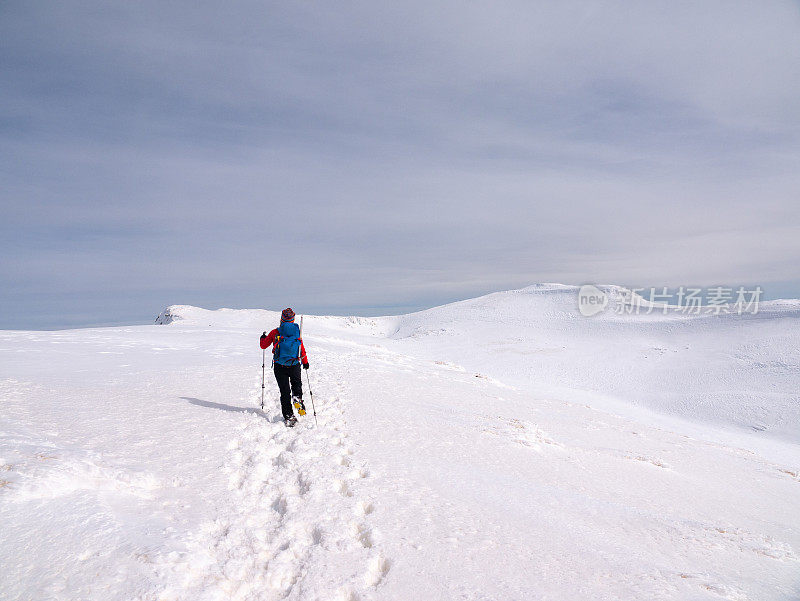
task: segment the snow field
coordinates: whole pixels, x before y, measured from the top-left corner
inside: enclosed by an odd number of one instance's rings
[[[785,302],[752,321],[652,316],[625,321],[609,315],[593,322],[570,316],[568,288],[540,286],[476,299],[406,316],[379,318],[306,317],[305,332],[319,424],[315,429],[308,390],[305,396],[308,413],[293,430],[283,427],[273,377],[268,370],[265,410],[260,410],[261,357],[256,338],[278,320],[275,312],[171,308],[171,325],[47,332],[0,332],[0,597],[15,600],[315,600],[573,600],[788,601],[800,598],[800,456],[795,429],[798,336],[795,304]]]
[[[792,463],[775,463],[745,449],[698,439],[578,404],[530,397],[527,393],[497,385],[472,373],[409,357],[380,362],[370,382],[385,382],[391,372],[404,371],[403,387],[392,387],[391,401],[369,410],[368,397],[381,398],[380,385],[373,385],[354,398],[366,410],[352,421],[362,437],[369,429],[385,434],[372,443],[371,463],[378,471],[390,470],[398,483],[414,483],[394,488],[398,507],[414,508],[383,528],[396,534],[387,538],[387,553],[396,558],[393,577],[386,584],[386,598],[599,599],[792,599],[797,590],[797,481],[786,469]],[[413,541],[419,552],[413,552],[399,541]]]

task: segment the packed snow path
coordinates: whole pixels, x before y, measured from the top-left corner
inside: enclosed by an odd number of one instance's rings
[[[233,495],[230,506],[221,508],[213,521],[205,524],[192,540],[187,551],[169,558],[168,570],[179,577],[158,598],[165,599],[252,599],[316,598],[327,590],[331,598],[353,599],[356,590],[378,586],[390,564],[376,546],[369,516],[374,506],[358,482],[370,474],[363,462],[355,461],[343,418],[340,398],[333,397],[328,400],[320,428],[311,428],[310,416],[292,431],[284,428],[279,410],[273,409],[249,413],[228,446],[229,454],[224,467]],[[218,409],[213,404],[190,398],[198,405]]]
[[[203,317],[171,325],[54,332],[0,332],[0,520],[0,588],[3,599],[269,600],[274,599],[495,599],[788,600],[800,597],[800,464],[796,443],[643,413],[584,391],[547,395],[504,383],[500,373],[485,374],[464,367],[448,339],[433,360],[436,342],[429,339],[423,354],[415,338],[406,343],[388,337],[380,321],[321,318],[305,322],[319,427],[314,429],[311,412],[291,431],[281,423],[274,384],[269,371],[265,412],[259,409],[261,374],[257,335],[277,317],[267,312],[199,313]]]

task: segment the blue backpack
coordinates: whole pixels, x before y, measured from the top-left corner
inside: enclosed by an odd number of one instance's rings
[[[299,360],[301,344],[299,326],[292,322],[283,322],[278,329],[278,334],[277,343],[274,350],[274,362],[283,366],[291,366],[299,364]]]

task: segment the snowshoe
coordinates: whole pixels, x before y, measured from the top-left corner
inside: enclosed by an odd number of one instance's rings
[[[294,406],[300,416],[306,415],[306,410],[302,398],[294,397],[293,402]]]

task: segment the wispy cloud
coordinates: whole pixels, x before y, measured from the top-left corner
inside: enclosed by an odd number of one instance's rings
[[[0,9],[0,230],[2,327],[74,324],[92,302],[101,322],[141,317],[170,302],[242,306],[299,304],[310,310],[359,310],[380,306],[417,306],[484,291],[545,280],[665,284],[775,281],[799,295],[797,226],[800,215],[800,12],[793,2],[632,2],[406,3],[391,6],[349,1],[326,6],[255,2],[212,8],[189,3],[4,3]]]

